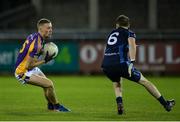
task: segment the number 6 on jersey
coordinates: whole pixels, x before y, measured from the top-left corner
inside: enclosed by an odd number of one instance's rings
[[[112,33],[109,37],[108,41],[108,45],[114,45],[117,41],[117,37],[119,34],[119,32],[116,32]]]

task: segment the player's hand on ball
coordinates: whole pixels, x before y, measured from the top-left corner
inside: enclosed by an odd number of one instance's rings
[[[53,59],[53,58],[55,55],[55,53],[54,53],[51,55],[50,56],[48,50],[44,59],[45,60],[45,64],[46,63]]]
[[[39,53],[39,55],[42,55],[44,53],[44,49],[42,48]]]

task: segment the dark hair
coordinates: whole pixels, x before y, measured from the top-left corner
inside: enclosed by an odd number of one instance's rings
[[[115,21],[116,24],[119,24],[119,26],[123,26],[128,27],[130,25],[130,21],[128,17],[124,15],[121,15],[117,17]]]
[[[37,23],[37,28],[40,28],[38,27],[46,23],[51,23],[51,21],[45,18],[40,19]]]

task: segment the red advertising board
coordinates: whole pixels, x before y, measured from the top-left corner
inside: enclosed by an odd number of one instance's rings
[[[143,39],[140,43],[142,44],[137,47],[137,52],[136,61],[137,59],[136,67],[141,70],[144,71],[154,71],[171,72],[180,72],[180,42],[175,41],[171,40],[173,41],[153,41],[154,42],[148,41],[143,41]]]
[[[103,43],[102,42],[88,41],[84,41],[79,44],[80,46],[79,54],[80,58],[80,71],[83,72],[87,73],[90,72],[100,72],[101,70],[101,64],[103,57],[104,47],[105,47]]]
[[[153,40],[140,40],[138,43],[141,45],[137,45],[137,50],[136,61],[135,65],[139,70],[144,71],[163,72],[180,73],[180,42],[171,40],[173,41]],[[80,43],[80,49],[79,53],[80,57],[80,71],[85,72],[101,72],[101,63],[103,56],[105,45],[106,44],[101,41],[96,40],[98,41],[92,40],[94,41],[85,41]]]

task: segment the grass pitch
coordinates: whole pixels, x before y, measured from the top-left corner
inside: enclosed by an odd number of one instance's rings
[[[71,121],[74,120],[81,121],[79,120],[108,121],[116,121],[121,120],[125,121],[136,120],[148,120],[153,121],[157,120],[161,121],[164,120],[168,121],[173,120],[180,120],[180,88],[179,90],[180,82],[180,77],[148,77],[148,79],[153,81],[153,82],[161,92],[165,98],[173,98],[176,100],[176,104],[174,108],[171,112],[166,112],[162,106],[141,86],[137,84],[127,80],[123,80],[123,96],[125,111],[125,115],[117,115],[116,108],[114,90],[113,92],[112,83],[104,76],[50,76],[49,78],[54,81],[54,84],[56,89],[57,95],[61,103],[62,103],[73,111],[68,113],[63,113],[51,112],[46,109],[46,103],[45,99],[43,95],[43,90],[37,87],[28,85],[22,85],[12,76],[0,76],[0,120],[14,120],[18,121],[37,120],[37,121],[44,120],[52,120],[56,121],[67,120]]]

